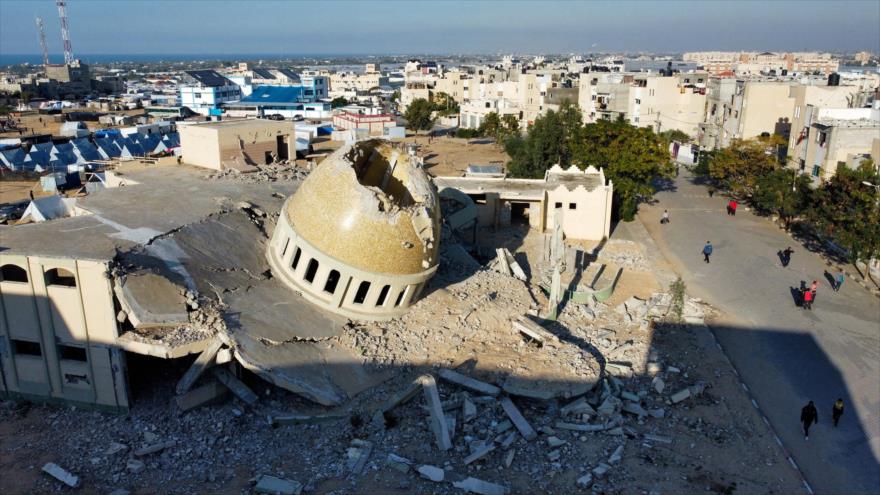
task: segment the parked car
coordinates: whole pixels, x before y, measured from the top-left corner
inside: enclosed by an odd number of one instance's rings
[[[272,120],[279,121],[284,120],[284,116],[280,114],[271,114],[266,117],[267,119]]]

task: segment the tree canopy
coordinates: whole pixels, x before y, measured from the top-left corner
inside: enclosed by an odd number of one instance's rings
[[[342,97],[337,97],[331,100],[331,108],[334,108],[333,109],[345,106],[349,104],[349,102],[346,98]]]
[[[738,196],[751,197],[754,193],[758,178],[774,170],[779,166],[775,155],[768,148],[768,144],[757,140],[738,140],[734,139],[729,147],[707,153],[705,157],[708,162],[708,175],[723,187]]]
[[[807,215],[820,232],[832,238],[849,250],[852,261],[880,256],[880,193],[874,185],[880,185],[880,176],[872,160],[866,160],[855,170],[840,165],[835,175],[820,187],[813,191]]]
[[[404,116],[407,128],[414,131],[429,130],[433,127],[435,119],[432,116],[433,106],[427,99],[419,98],[412,101],[405,111]]]
[[[614,182],[614,199],[615,209],[621,218],[627,221],[634,219],[640,197],[649,196],[654,193],[653,181],[657,178],[671,176],[674,169],[670,160],[666,142],[649,128],[638,128],[621,119],[614,121],[601,120],[595,123],[583,125],[580,109],[565,101],[557,112],[550,111],[536,120],[525,137],[513,137],[507,140],[505,147],[511,158],[508,169],[515,177],[539,178],[544,176],[544,172],[556,163],[565,168],[575,163],[581,170],[590,165],[605,169],[605,176]]]
[[[753,200],[755,207],[761,212],[778,214],[788,230],[794,217],[801,213],[807,206],[811,191],[810,179],[806,175],[798,174],[793,170],[779,168],[757,178]]]

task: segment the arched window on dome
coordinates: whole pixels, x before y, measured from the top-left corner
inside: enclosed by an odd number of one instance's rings
[[[313,283],[316,275],[319,268],[319,262],[314,258],[310,259],[304,276],[304,280],[309,283]]]

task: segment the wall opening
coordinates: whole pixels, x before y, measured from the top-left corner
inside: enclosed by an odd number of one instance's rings
[[[286,160],[289,158],[288,153],[288,145],[286,141],[286,136],[282,135],[278,135],[276,138],[276,154],[280,160]]]
[[[340,277],[340,272],[334,269],[330,271],[326,282],[324,288],[324,292],[331,294],[335,293]]]
[[[25,355],[41,357],[42,355],[41,345],[39,343],[16,339],[12,339],[11,341],[14,354],[19,355]]]
[[[266,151],[264,161],[265,159],[265,164],[269,164],[273,163],[273,156],[271,151]]]
[[[0,281],[9,282],[17,282],[28,283],[28,278],[27,273],[25,269],[19,266],[11,264],[1,266],[0,271]]]
[[[286,254],[288,248],[289,246],[290,240],[289,238],[285,240],[281,253],[280,257],[283,259]]]
[[[59,359],[74,361],[87,362],[87,354],[85,348],[67,345],[58,344],[57,347]]]
[[[394,304],[395,307],[400,307],[403,301],[404,296],[408,289],[408,287],[400,291],[398,295]]]
[[[353,302],[356,304],[363,304],[369,291],[371,283],[367,281],[362,281],[359,285],[354,298]]]
[[[298,265],[300,259],[301,253],[301,249],[298,247],[296,247],[291,265],[292,269],[296,269]]]
[[[381,289],[377,302],[376,306],[384,306],[385,303],[389,292],[390,290],[390,285],[386,285]]]
[[[305,274],[304,278],[306,282],[312,283],[313,282],[319,267],[319,262],[313,258],[309,260],[307,268]]]
[[[56,268],[47,271],[45,274],[46,284],[52,286],[76,287],[76,282],[75,275],[71,272],[62,268]]]
[[[571,210],[576,210],[577,206],[577,204],[575,203],[569,203],[568,209]]]
[[[529,203],[525,202],[510,202],[511,212],[511,223],[517,223],[515,224],[523,223],[527,224],[529,217]]]

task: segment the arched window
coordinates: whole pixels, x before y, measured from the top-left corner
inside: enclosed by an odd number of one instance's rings
[[[385,285],[381,290],[378,298],[376,306],[379,307],[384,306],[390,289],[390,285]]]
[[[47,271],[45,275],[47,285],[53,286],[76,287],[76,279],[74,273],[62,268],[56,268]]]
[[[0,281],[13,282],[19,282],[28,283],[28,278],[27,273],[25,269],[19,266],[12,264],[2,265],[0,269]]]
[[[370,288],[371,284],[367,281],[362,281],[359,285],[354,298],[353,302],[356,304],[362,304],[364,303]]]
[[[324,291],[330,294],[335,293],[340,277],[340,273],[335,269],[330,271],[326,282],[324,287]]]
[[[292,269],[296,269],[300,260],[301,250],[299,247],[296,247],[291,265]]]
[[[309,261],[304,278],[307,282],[311,283],[313,282],[319,267],[319,262],[313,258],[309,260]]]

